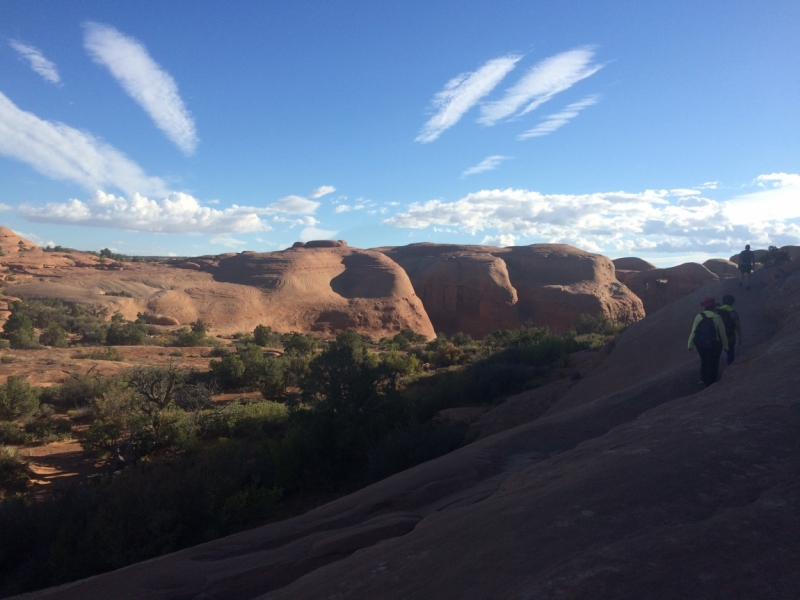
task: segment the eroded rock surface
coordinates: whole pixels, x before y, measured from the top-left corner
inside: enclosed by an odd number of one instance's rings
[[[615,268],[610,259],[562,244],[537,244],[529,246],[504,248],[431,244],[423,243],[400,247],[379,249],[396,262],[406,271],[436,330],[449,334],[464,332],[478,338],[498,329],[519,327],[528,321],[536,326],[548,326],[556,332],[564,332],[571,328],[581,313],[595,315],[602,312],[617,321],[634,322],[644,316],[640,301],[614,277]]]
[[[643,303],[645,311],[648,315],[694,292],[718,281],[719,277],[704,266],[696,263],[685,263],[674,267],[650,269],[645,271],[617,271],[617,276]]]

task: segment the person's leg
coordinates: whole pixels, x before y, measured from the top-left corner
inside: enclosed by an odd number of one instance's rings
[[[705,385],[710,385],[714,383],[718,380],[719,372],[719,365],[722,349],[722,345],[720,342],[716,348],[709,349],[709,363],[708,372],[709,380]]]
[[[728,342],[727,361],[727,365],[729,365],[734,361],[735,355],[735,347],[736,341],[729,339]]]
[[[711,378],[710,370],[712,362],[709,349],[707,349],[696,347],[701,360],[701,379],[704,385],[707,386],[714,382]]]

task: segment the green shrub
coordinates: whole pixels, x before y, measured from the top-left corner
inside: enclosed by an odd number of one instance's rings
[[[787,251],[781,251],[777,246],[769,246],[767,253],[758,260],[764,267],[773,267],[790,261],[791,259]]]
[[[39,337],[39,342],[46,346],[61,348],[62,347],[66,347],[68,343],[68,339],[67,332],[62,327],[55,323],[51,323],[42,333]]]
[[[32,388],[24,375],[19,375],[15,376],[10,376],[7,380],[0,388],[0,420],[4,420],[9,421],[19,419],[35,413],[39,406],[39,398],[36,389]]]
[[[294,332],[282,335],[282,343],[285,351],[294,353],[300,355],[312,354],[319,346],[319,340],[311,334],[302,334]]]
[[[0,421],[0,445],[21,445],[31,441],[31,437],[26,434],[16,423],[4,421]]]
[[[46,444],[71,438],[71,425],[69,421],[62,419],[50,417],[32,419],[26,423],[24,429],[31,439]]]
[[[114,379],[101,376],[91,371],[94,367],[84,374],[70,373],[62,385],[45,388],[42,392],[42,399],[47,402],[61,407],[73,409],[89,405],[93,399],[102,397],[108,390],[116,384]]]
[[[4,445],[0,445],[0,501],[11,495],[24,492],[32,473],[26,463],[15,450]]]
[[[78,359],[113,361],[121,362],[125,360],[125,358],[116,347],[109,347],[102,350],[98,349],[96,350],[80,351],[73,354],[73,358]]]
[[[35,333],[33,323],[29,316],[13,311],[13,306],[18,303],[12,302],[10,306],[12,309],[12,313],[6,322],[3,327],[3,337],[9,341],[12,348],[24,349],[39,346],[36,342]]]
[[[284,405],[273,402],[254,402],[246,403],[238,401],[229,404],[223,408],[203,413],[200,418],[200,427],[205,437],[217,438],[221,437],[228,438],[254,437],[276,432],[285,425],[288,419],[288,410]]]
[[[262,325],[257,325],[253,333],[253,340],[256,345],[263,347],[268,347],[279,346],[281,343],[281,335],[270,327]]]
[[[113,346],[121,346],[142,345],[145,340],[147,332],[147,327],[144,323],[112,321],[106,332],[106,344]]]

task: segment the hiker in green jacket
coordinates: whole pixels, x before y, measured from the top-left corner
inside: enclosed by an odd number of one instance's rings
[[[728,350],[728,339],[722,319],[714,310],[717,304],[714,298],[709,297],[700,302],[704,309],[695,318],[687,346],[690,351],[696,346],[701,359],[701,383],[706,386],[710,386],[717,381],[719,370],[719,361],[722,349]]]
[[[731,364],[735,357],[735,348],[737,343],[741,345],[742,341],[741,326],[738,313],[733,308],[735,299],[732,295],[728,294],[723,296],[722,301],[722,305],[715,310],[722,320],[724,325],[728,342],[727,359],[727,365]]]

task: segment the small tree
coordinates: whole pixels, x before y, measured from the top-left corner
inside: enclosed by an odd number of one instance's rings
[[[791,259],[787,251],[781,251],[777,246],[769,246],[766,254],[759,259],[759,262],[765,267],[773,267],[790,261]]]
[[[269,326],[259,325],[254,329],[253,337],[254,343],[262,347],[279,345],[281,341],[281,336]]]
[[[28,348],[36,345],[35,331],[31,319],[26,315],[14,311],[3,326],[3,337],[8,340],[13,348]]]
[[[26,376],[22,375],[10,376],[5,383],[0,388],[0,420],[10,421],[19,419],[33,414],[39,408],[39,399],[35,389],[30,386]]]
[[[66,331],[56,323],[51,323],[42,333],[39,338],[39,342],[47,346],[60,348],[62,347],[66,347],[68,343],[68,337]]]

